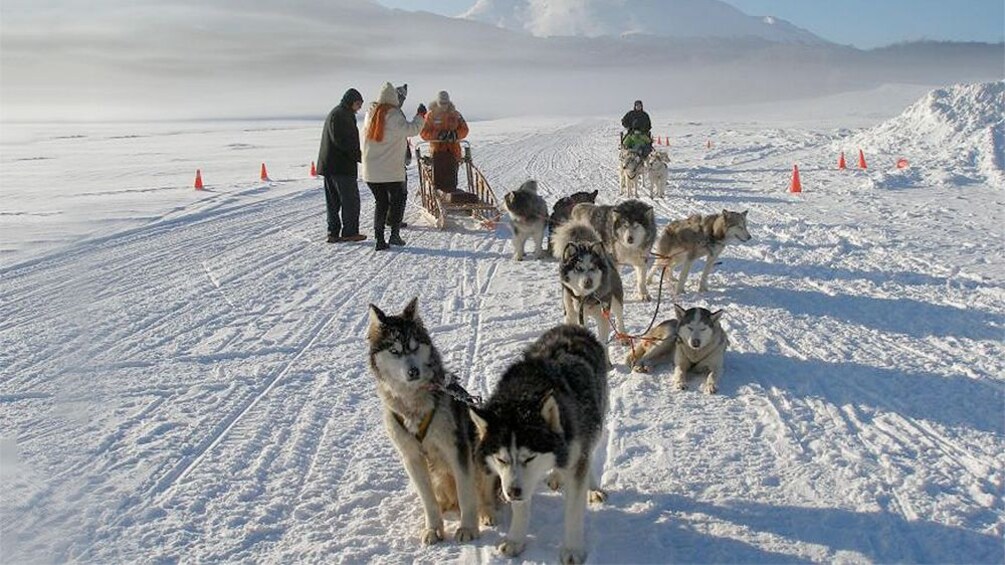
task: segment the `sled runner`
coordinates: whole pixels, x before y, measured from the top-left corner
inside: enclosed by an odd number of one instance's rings
[[[430,151],[429,142],[416,144],[415,153],[419,176],[419,189],[422,207],[431,217],[435,226],[443,230],[446,226],[447,215],[451,213],[469,214],[473,218],[487,224],[498,220],[501,215],[495,195],[481,171],[472,162],[470,145],[465,141],[459,141],[463,150],[463,155],[458,164],[463,169],[467,183],[467,189],[444,190],[438,187],[434,173],[434,160],[439,158]]]

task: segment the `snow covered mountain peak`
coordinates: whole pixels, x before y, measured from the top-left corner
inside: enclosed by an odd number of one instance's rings
[[[678,38],[754,38],[783,43],[827,43],[823,39],[784,20],[771,16],[762,17],[750,16],[719,0],[479,0],[475,5],[459,17],[483,22],[505,29],[526,32],[539,37],[558,36],[621,36],[629,34],[642,34]]]

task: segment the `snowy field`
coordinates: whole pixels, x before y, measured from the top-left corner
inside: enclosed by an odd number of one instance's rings
[[[562,317],[556,262],[514,262],[507,226],[488,231],[460,223],[445,232],[427,228],[417,207],[412,169],[405,249],[377,254],[372,249],[373,198],[362,185],[362,227],[372,239],[359,244],[325,244],[323,192],[307,172],[318,151],[319,122],[3,125],[0,172],[0,562],[509,562],[494,553],[509,518],[471,544],[418,545],[421,508],[380,422],[380,408],[364,357],[368,302],[397,313],[413,295],[447,365],[473,394],[485,395],[522,349]],[[677,302],[723,310],[731,345],[717,396],[671,390],[668,368],[648,375],[630,373],[621,361],[627,349],[614,346],[610,414],[596,464],[611,498],[587,512],[589,562],[926,562],[1003,563],[1005,527],[1005,301],[1002,82],[926,96],[923,90],[896,88],[772,107],[653,114],[655,135],[670,135],[671,179],[667,199],[653,201],[659,224],[694,213],[748,210],[753,240],[727,249],[706,293],[687,292]],[[471,124],[474,156],[499,197],[530,177],[538,180],[549,203],[574,191],[599,189],[602,203],[617,202],[616,147],[619,117],[575,119],[516,118]],[[562,537],[561,496],[541,491],[535,504],[525,562],[555,562]],[[656,304],[628,300],[628,330],[644,330]],[[801,166],[803,194],[786,193],[793,163]],[[195,168],[201,168],[208,191],[191,190]],[[855,170],[858,148],[864,148],[869,170]],[[852,169],[835,170],[842,149]],[[257,181],[264,160],[273,181]],[[839,100],[861,112],[842,116]],[[893,169],[901,156],[912,166]]]

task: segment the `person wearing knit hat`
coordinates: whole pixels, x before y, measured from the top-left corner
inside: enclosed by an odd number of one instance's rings
[[[330,112],[324,124],[316,170],[317,174],[323,177],[326,203],[328,242],[360,241],[367,237],[359,233],[359,219],[360,209],[359,190],[357,182],[358,164],[361,160],[359,133],[355,115],[362,108],[363,98],[356,89],[350,88],[345,92],[339,105]]]
[[[425,140],[430,141],[433,164],[433,184],[439,190],[450,193],[457,191],[457,180],[458,166],[462,156],[461,146],[458,141],[465,138],[469,132],[468,126],[462,115],[457,110],[446,91],[440,91],[434,101],[430,102],[424,125],[420,135]]]
[[[393,85],[387,81],[382,87],[376,101],[371,103],[364,120],[364,140],[362,153],[363,177],[375,198],[374,228],[377,251],[385,250],[391,245],[404,246],[405,242],[399,232],[404,212],[406,175],[403,160],[407,145],[407,138],[418,134],[422,127],[422,116],[418,111],[412,121],[408,120],[399,105],[398,93]],[[385,241],[385,224],[390,224],[391,236]]]

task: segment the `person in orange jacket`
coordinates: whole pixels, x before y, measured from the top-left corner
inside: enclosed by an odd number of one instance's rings
[[[457,190],[457,179],[458,165],[462,157],[461,147],[458,141],[465,138],[469,132],[468,126],[462,115],[458,112],[446,91],[440,91],[435,99],[429,104],[424,125],[420,133],[421,138],[430,142],[433,162],[434,184],[437,189],[446,192],[453,192]]]

